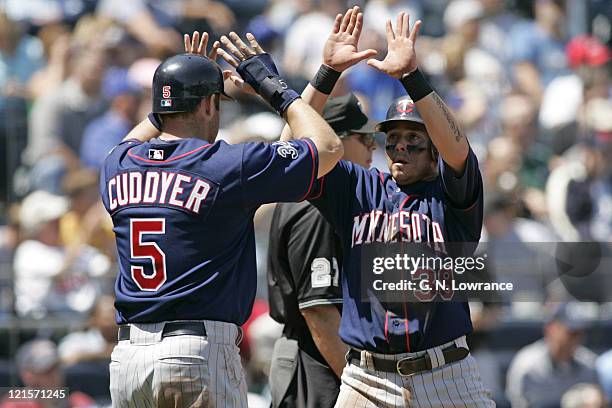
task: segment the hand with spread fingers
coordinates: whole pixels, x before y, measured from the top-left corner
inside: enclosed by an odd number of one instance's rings
[[[223,59],[235,68],[238,68],[240,62],[245,60],[253,56],[261,54],[265,54],[265,52],[258,43],[255,37],[250,33],[246,33],[247,40],[249,41],[250,47],[246,45],[244,41],[234,32],[230,32],[229,36],[221,36],[221,42],[227,49],[227,51],[219,47],[218,53]]]
[[[249,33],[246,36],[250,45],[249,47],[235,32],[231,32],[229,36],[221,36],[221,42],[226,49],[219,48],[218,53],[224,60],[234,67],[244,82],[250,86],[280,114],[282,115],[290,104],[300,97],[295,91],[288,87],[287,83],[281,78],[273,60],[270,55],[264,52],[253,35]]]
[[[212,60],[216,60],[217,56],[217,51],[220,45],[218,41],[214,43],[208,55],[206,54],[208,45],[209,35],[206,31],[201,34],[197,31],[194,31],[192,37],[188,34],[184,34],[184,42],[185,52],[188,53],[201,55],[207,57]]]
[[[399,78],[414,71],[417,67],[416,54],[414,49],[418,32],[422,23],[419,19],[415,24],[410,32],[409,28],[409,15],[404,12],[399,12],[397,19],[397,26],[395,32],[389,19],[386,24],[386,34],[388,47],[388,51],[385,59],[381,61],[373,59],[367,60],[369,65],[395,78]]]
[[[336,71],[341,72],[363,60],[372,57],[377,54],[376,50],[370,49],[358,52],[358,44],[363,24],[363,15],[357,5],[347,11],[344,15],[338,14],[335,19],[333,29],[326,42],[323,51],[323,63],[327,65]]]

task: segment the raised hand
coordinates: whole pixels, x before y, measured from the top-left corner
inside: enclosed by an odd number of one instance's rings
[[[376,50],[370,49],[358,52],[358,45],[363,23],[363,15],[360,11],[359,7],[355,6],[347,11],[344,15],[338,14],[335,19],[333,29],[324,46],[323,55],[323,63],[340,72],[345,70],[363,60],[372,57],[377,54]]]
[[[217,51],[220,45],[218,41],[214,43],[208,55],[206,53],[208,44],[209,36],[208,32],[203,32],[200,38],[199,31],[194,31],[192,36],[190,38],[189,34],[184,34],[184,45],[186,53],[196,54],[206,56],[214,61],[217,57]]]
[[[235,32],[231,32],[229,36],[236,44],[235,46],[228,37],[224,36],[221,37],[221,41],[231,54],[232,55],[220,48],[219,42],[215,42],[213,49],[216,45],[217,54],[236,69],[240,61],[254,55],[265,53],[254,36],[250,33],[245,34],[250,45],[250,49]],[[253,95],[257,95],[257,92],[238,75],[229,70],[223,70],[224,78],[228,79],[238,88],[245,93]]]
[[[389,19],[386,24],[386,33],[388,49],[385,59],[381,61],[373,59],[368,60],[367,64],[395,78],[401,78],[403,75],[408,74],[417,68],[416,56],[414,47],[419,29],[421,25],[420,19],[415,23],[411,31],[409,31],[409,15],[404,12],[399,12],[397,19],[397,31],[394,32],[391,21]]]

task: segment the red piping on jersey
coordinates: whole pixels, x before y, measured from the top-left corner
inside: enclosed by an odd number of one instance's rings
[[[321,178],[320,186],[318,194],[314,196],[309,198],[309,199],[313,200],[318,199],[322,196],[324,189],[324,183],[326,178],[325,176]]]
[[[379,177],[381,181],[381,182],[383,185],[384,187],[384,177],[382,173],[382,172],[379,171],[379,173],[378,171]]]
[[[385,338],[388,344],[388,311],[386,311],[385,315],[385,319],[384,332]]]
[[[212,145],[210,144],[206,144],[190,151],[174,157],[162,161],[145,159],[136,155],[131,152],[131,147],[128,151],[127,154],[131,157],[147,163],[151,163],[155,164],[160,163],[167,163],[175,161],[203,149],[208,147]]]
[[[464,209],[458,209],[461,211],[469,211],[474,208],[479,201],[478,198],[474,201],[475,202],[468,207]]]
[[[310,183],[307,191],[305,195],[297,201],[302,201],[307,198],[310,193],[311,190],[314,183],[315,177],[315,167],[316,163],[314,151],[311,145],[308,141],[305,141],[309,148],[311,154],[313,166],[312,164],[312,171]]]

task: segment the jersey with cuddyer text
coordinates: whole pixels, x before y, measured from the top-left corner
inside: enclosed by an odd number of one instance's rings
[[[374,169],[369,170],[342,160],[329,174],[318,180],[309,199],[332,224],[343,240],[344,263],[342,269],[343,309],[340,332],[343,341],[357,348],[382,353],[397,353],[418,351],[445,343],[470,332],[472,328],[467,303],[454,301],[425,303],[411,302],[391,306],[380,300],[368,288],[367,301],[362,301],[361,284],[361,264],[362,250],[369,245],[380,245],[386,242],[419,242],[442,246],[447,242],[465,243],[462,256],[471,256],[480,237],[483,217],[483,193],[482,180],[475,155],[470,149],[464,173],[460,178],[439,158],[439,174],[435,179],[399,187],[390,175]]]
[[[122,142],[109,153],[101,172],[101,193],[104,205],[113,218],[118,251],[119,273],[115,282],[117,323],[147,322],[204,319],[243,324],[250,314],[256,291],[256,271],[253,215],[261,204],[280,201],[300,201],[308,195],[316,177],[318,156],[313,142],[307,139],[270,144],[260,143],[228,144],[222,141],[211,144],[199,139],[190,139],[168,142],[155,139],[144,143],[133,140]]]
[[[340,286],[340,268],[343,262],[341,241],[332,228],[317,209],[308,202],[299,203],[281,203],[276,206],[271,225],[268,258],[268,291],[271,317],[284,325],[284,335],[289,338],[299,340],[300,348],[323,364],[327,364],[315,344],[301,310],[320,305],[335,305],[341,312],[342,294]]]

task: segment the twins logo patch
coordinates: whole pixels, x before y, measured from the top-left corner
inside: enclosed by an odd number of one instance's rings
[[[277,152],[281,157],[286,158],[288,157],[292,159],[292,160],[298,158],[298,152],[296,148],[288,141],[278,141],[273,143],[273,145],[278,146],[277,148]]]
[[[414,103],[412,100],[406,99],[399,102],[396,106],[396,111],[401,114],[405,114],[413,112],[414,108]]]

